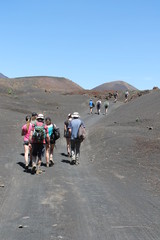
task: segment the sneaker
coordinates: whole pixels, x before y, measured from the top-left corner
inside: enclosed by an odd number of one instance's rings
[[[54,161],[52,160],[50,160],[49,165],[50,167],[54,165]]]
[[[25,169],[28,169],[28,164],[26,164],[25,167]]]
[[[36,172],[37,176],[38,175],[42,173],[42,170],[41,169],[37,169]]]
[[[75,165],[76,163],[75,159],[74,161],[73,159],[71,162],[71,165]]]
[[[27,173],[28,169],[28,165],[25,165],[25,170]]]
[[[36,168],[35,164],[32,168],[31,172],[33,173],[31,174],[35,174],[36,172]]]
[[[72,154],[71,159],[73,161],[75,161],[75,155]]]

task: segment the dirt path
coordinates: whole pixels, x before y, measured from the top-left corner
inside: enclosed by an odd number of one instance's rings
[[[10,170],[10,181],[4,190],[4,195],[0,210],[0,239],[5,240],[14,240],[37,239],[42,240],[46,239],[83,240],[95,240],[99,239],[118,240],[136,240],[141,239],[146,240],[159,239],[160,234],[159,225],[159,207],[159,198],[150,194],[148,191],[144,190],[136,183],[131,182],[126,184],[125,177],[118,175],[114,176],[110,174],[104,178],[97,174],[95,169],[87,154],[88,150],[94,148],[88,140],[82,144],[81,153],[80,165],[76,166],[69,165],[69,158],[65,156],[66,147],[65,146],[65,139],[61,138],[54,153],[55,163],[53,167],[49,168],[41,167],[45,172],[38,176],[23,172],[23,166],[19,163],[23,162],[23,156],[20,155],[22,148],[19,141],[16,151],[10,150],[10,155],[12,152],[13,162],[7,166]],[[83,118],[88,131],[103,118],[108,116],[93,114],[93,117],[85,112]],[[112,105],[108,113],[109,115],[117,105]],[[59,125],[62,130],[63,126],[62,121]]]

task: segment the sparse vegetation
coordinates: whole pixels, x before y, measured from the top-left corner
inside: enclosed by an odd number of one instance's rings
[[[13,90],[10,88],[9,90],[8,88],[8,93],[9,95],[13,94]]]

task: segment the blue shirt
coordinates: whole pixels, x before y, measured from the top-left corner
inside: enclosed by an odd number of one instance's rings
[[[78,118],[74,119],[73,118],[69,124],[68,128],[71,129],[71,138],[72,140],[76,138],[77,138],[78,131],[81,124],[84,126],[84,123]]]
[[[90,100],[89,105],[91,107],[93,107],[93,103],[92,100]]]
[[[49,137],[50,137],[53,131],[53,124],[51,124],[47,126],[48,128]]]

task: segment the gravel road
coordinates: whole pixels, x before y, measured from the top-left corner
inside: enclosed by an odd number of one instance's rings
[[[116,161],[116,154],[112,155],[110,149],[117,142],[113,139],[114,131],[121,131],[121,126],[116,130],[114,125],[109,125],[114,119],[115,110],[123,104],[116,104],[111,103],[107,116],[94,114],[90,116],[84,106],[81,110],[81,115],[86,127],[88,135],[87,139],[82,143],[80,163],[78,166],[70,165],[70,159],[65,156],[66,150],[65,140],[62,136],[58,142],[54,154],[55,166],[47,168],[42,164],[42,174],[38,175],[34,175],[24,172],[24,163],[22,140],[20,137],[20,129],[23,113],[15,114],[1,106],[1,112],[0,121],[2,124],[0,130],[2,138],[1,144],[0,163],[1,167],[0,172],[0,180],[4,185],[0,190],[0,240],[36,240],[57,239],[72,240],[155,240],[160,239],[160,197],[158,193],[151,190],[148,184],[141,180],[141,174],[140,169],[135,166],[135,168],[123,168],[123,153],[119,154]],[[104,142],[104,132],[108,126],[108,140],[110,137],[110,143]],[[59,121],[58,125],[63,130],[63,121]],[[126,160],[131,161],[133,157],[131,154]],[[121,152],[119,144],[119,152]]]

